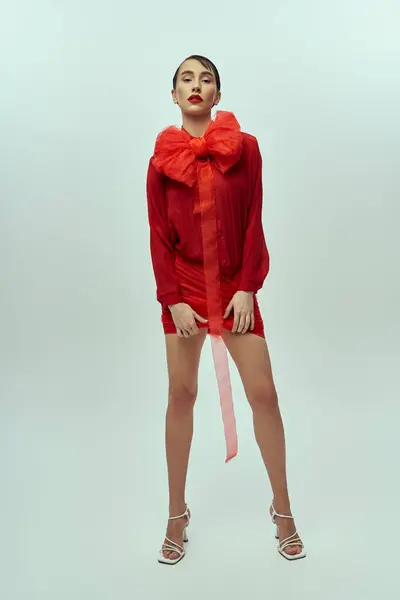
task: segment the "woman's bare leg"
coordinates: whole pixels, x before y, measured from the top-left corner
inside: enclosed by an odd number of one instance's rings
[[[286,465],[286,453],[284,429],[279,407],[277,393],[274,384],[268,347],[265,339],[252,333],[248,332],[244,335],[224,330],[224,340],[240,374],[248,400],[252,409],[255,435],[270,481],[273,492],[275,511],[281,514],[291,515],[290,503],[287,484]],[[276,517],[276,521],[279,527],[279,537],[281,541],[295,532],[295,520]],[[298,554],[301,550],[301,545],[290,545],[284,550],[289,554]]]
[[[169,516],[176,516],[184,513],[186,508],[185,491],[188,463],[193,434],[193,410],[197,395],[198,383],[198,371],[201,352],[208,329],[202,328],[198,334],[187,338],[180,337],[176,334],[165,334],[169,385],[168,404],[166,416],[166,449],[169,489]],[[183,546],[183,530],[186,523],[186,518],[169,521],[166,536],[179,545]],[[178,557],[178,553],[165,550],[164,557],[174,559]]]

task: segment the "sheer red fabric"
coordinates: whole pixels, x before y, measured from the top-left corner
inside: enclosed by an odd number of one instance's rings
[[[237,455],[238,445],[227,352],[222,336],[223,320],[223,309],[220,270],[218,252],[218,233],[214,181],[215,177],[215,169],[224,174],[239,161],[242,150],[242,135],[239,124],[232,112],[218,111],[202,137],[194,138],[186,131],[172,126],[165,129],[157,137],[153,156],[151,161],[157,171],[172,179],[196,188],[196,202],[193,211],[201,215],[201,229],[204,277],[208,316],[208,328],[211,338],[213,357],[217,378],[226,443],[226,463]],[[263,279],[268,271],[269,260],[264,240],[259,241],[264,254],[256,253],[262,261]],[[258,333],[263,335],[262,323],[261,316],[258,322]],[[178,300],[178,294],[167,294],[174,299],[171,304]],[[163,302],[163,311],[168,310]],[[165,254],[165,248],[160,253]],[[249,256],[244,258],[249,262]],[[255,284],[249,280],[249,285]]]
[[[174,264],[176,274],[179,280],[181,292],[185,302],[189,304],[193,309],[198,314],[206,318],[208,317],[204,267],[195,263],[188,263],[177,253]],[[234,294],[239,289],[241,273],[239,273],[232,278],[228,278],[221,276],[220,283],[222,314],[224,314],[227,307]],[[254,295],[254,317],[255,325],[252,333],[261,337],[265,337],[263,320],[258,303],[257,295]],[[176,333],[176,329],[169,307],[163,307],[161,315],[161,320],[163,327],[165,333]],[[231,332],[234,322],[234,315],[233,310],[228,317],[223,320],[223,328]],[[209,322],[205,323],[197,322],[198,327],[206,329],[210,333]]]
[[[194,138],[186,131],[173,126],[167,127],[157,137],[152,161],[157,170],[165,174],[169,177],[191,186],[198,182],[198,170],[199,164],[196,159],[201,159],[208,163],[208,158],[212,156],[214,166],[224,173],[239,160],[241,152],[241,135],[240,126],[233,113],[226,111],[217,111],[215,118],[210,124],[202,137]],[[207,201],[203,199],[206,208]],[[211,197],[208,201],[211,206]]]

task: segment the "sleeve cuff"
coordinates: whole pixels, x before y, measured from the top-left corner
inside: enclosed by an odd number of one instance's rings
[[[177,292],[172,292],[170,293],[162,296],[159,300],[163,308],[167,308],[171,305],[183,302],[183,300],[181,294]]]
[[[251,292],[254,294],[257,293],[257,292],[260,288],[259,284],[255,282],[250,282],[246,281],[248,282],[241,283],[239,289],[240,291]]]

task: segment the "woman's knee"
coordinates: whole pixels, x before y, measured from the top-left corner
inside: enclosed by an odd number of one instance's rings
[[[196,401],[197,396],[198,388],[197,384],[193,384],[189,385],[183,382],[170,382],[169,387],[169,394],[168,401],[169,405],[178,410],[184,410],[189,408],[193,408]]]
[[[273,411],[278,408],[278,398],[274,382],[266,378],[260,378],[253,382],[247,387],[246,394],[251,407],[254,410],[264,409]]]

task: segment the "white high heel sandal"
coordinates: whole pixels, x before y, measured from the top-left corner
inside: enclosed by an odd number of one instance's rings
[[[184,558],[186,552],[184,547],[166,537],[169,543],[165,543],[163,544],[158,556],[158,562],[165,564],[174,565]],[[178,519],[183,517],[187,517],[187,522],[183,531],[183,542],[188,542],[187,531],[190,521],[189,507],[186,504],[186,510],[182,515],[171,517],[170,516],[168,520]],[[178,557],[174,559],[171,559],[164,556],[164,552],[165,550],[177,553]]]
[[[303,543],[297,534],[297,529],[292,535],[286,538],[280,542],[277,548],[279,553],[285,558],[289,560],[295,560],[303,558],[307,555]],[[273,523],[276,525],[276,531],[275,538],[279,540],[279,526],[276,524],[275,517],[281,517],[294,519],[294,517],[289,515],[283,515],[276,512],[272,502],[271,506],[272,510],[271,518]],[[289,546],[293,546],[296,545],[302,545],[302,552],[295,554],[289,554],[285,552],[285,548]]]

